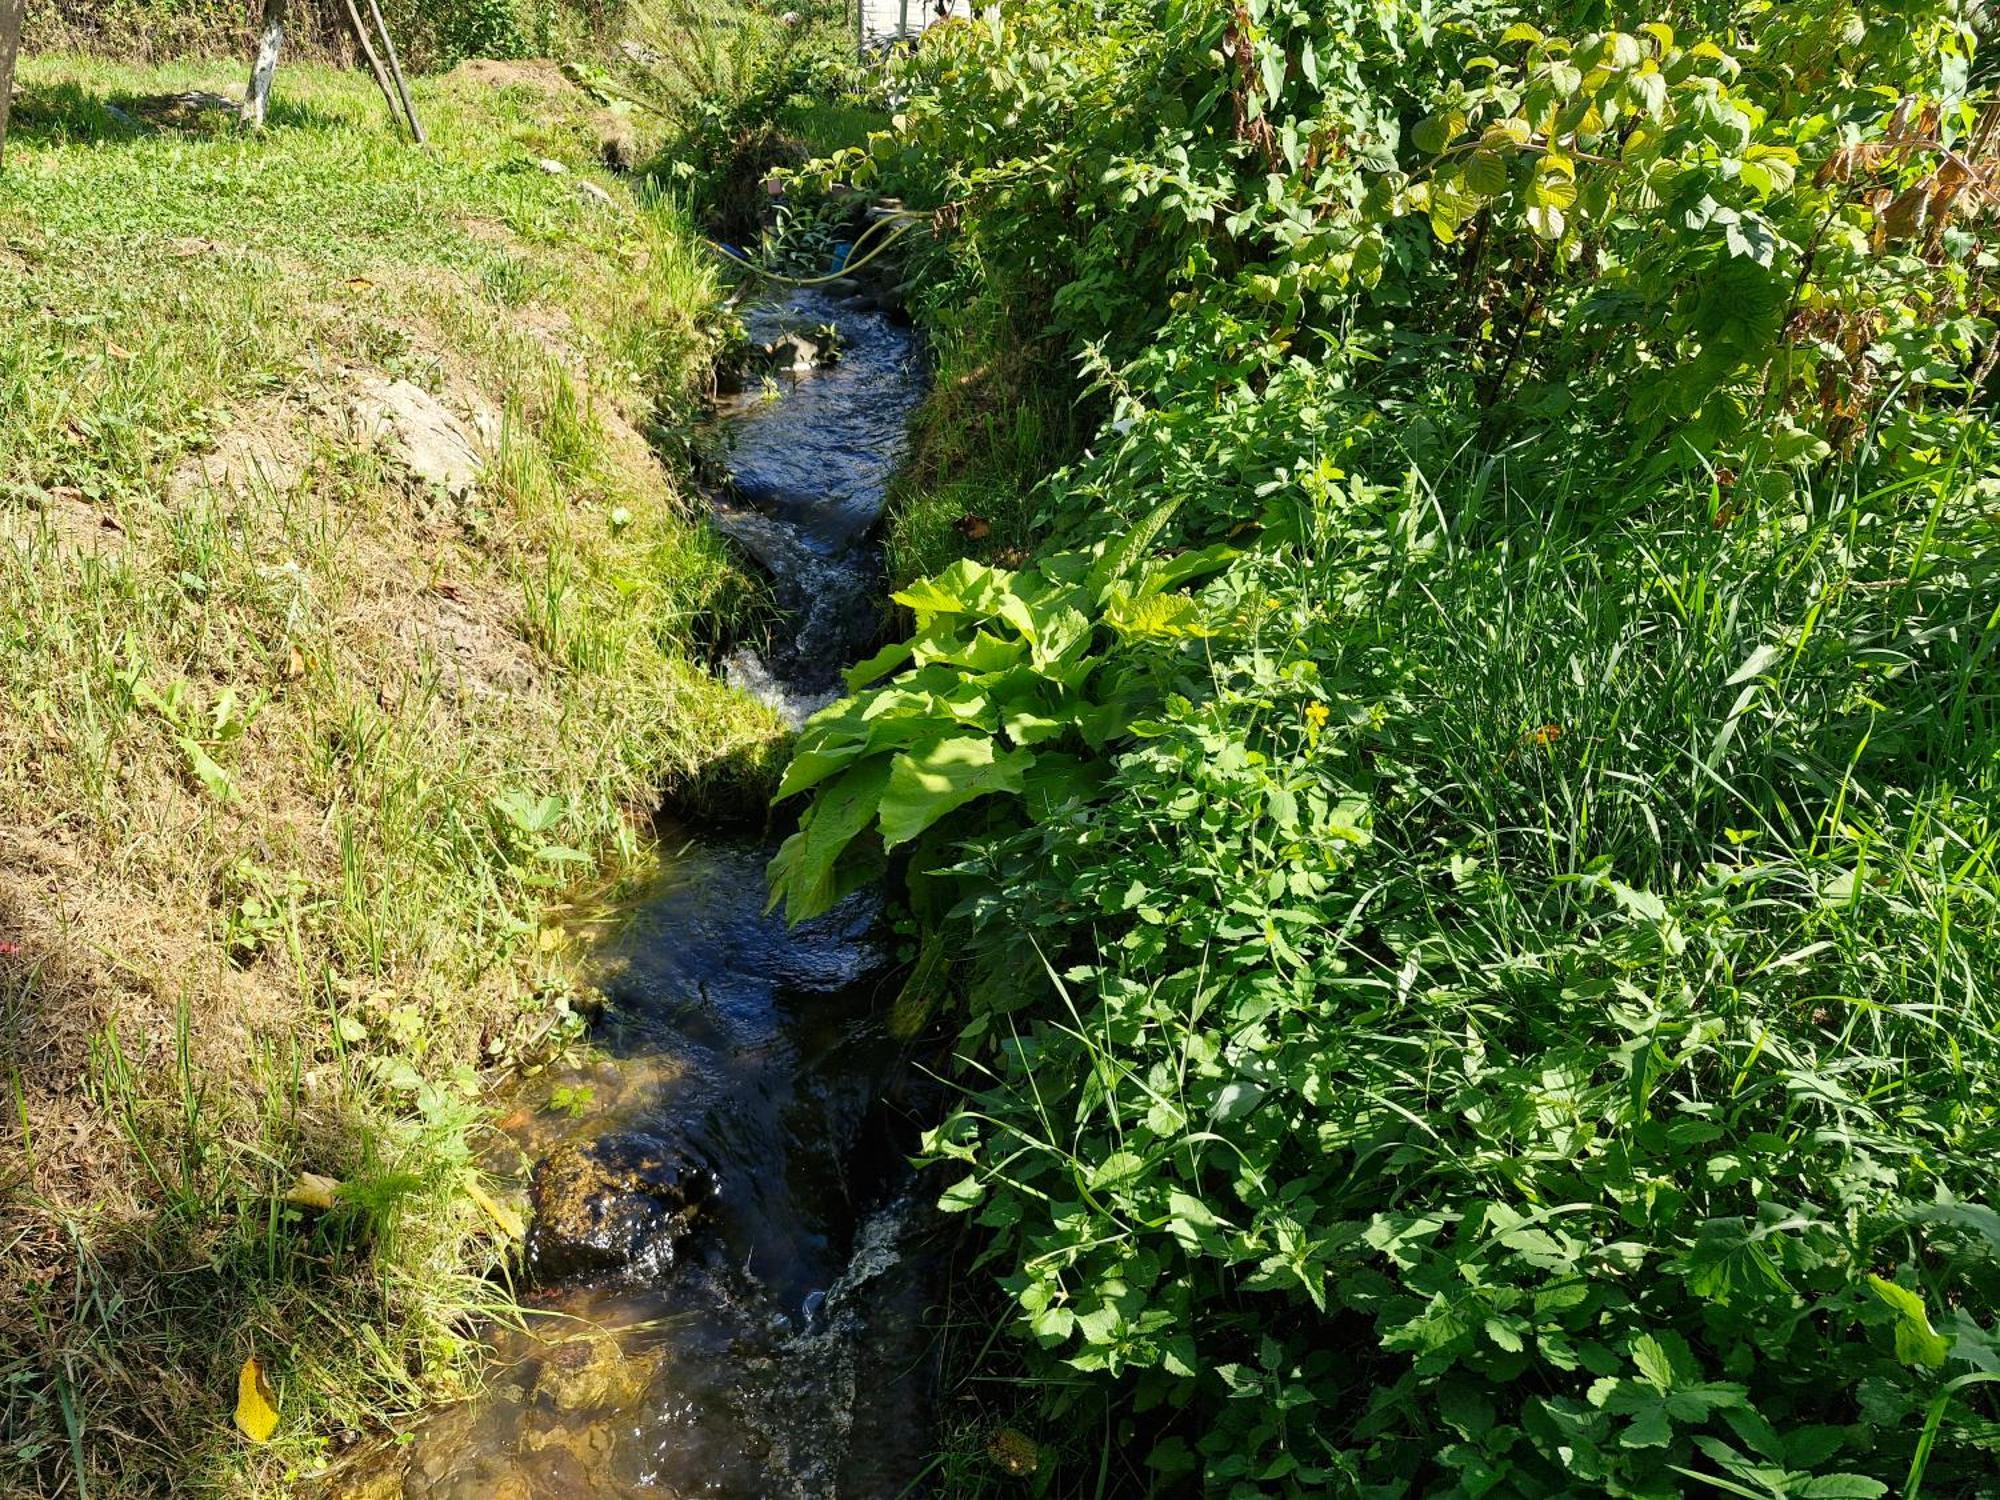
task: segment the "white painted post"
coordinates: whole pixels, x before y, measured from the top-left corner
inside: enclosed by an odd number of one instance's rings
[[[244,123],[261,129],[265,122],[268,102],[283,40],[285,0],[264,0],[260,41],[248,90],[241,114]]]

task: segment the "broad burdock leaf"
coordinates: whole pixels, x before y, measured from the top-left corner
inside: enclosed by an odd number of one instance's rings
[[[947,813],[975,799],[994,793],[1018,793],[1035,756],[1023,748],[1000,753],[990,737],[950,737],[919,751],[895,755],[879,803],[879,824],[885,845],[892,849],[912,840]]]

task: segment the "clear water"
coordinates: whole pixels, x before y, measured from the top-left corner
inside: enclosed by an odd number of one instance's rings
[[[687,1162],[715,1186],[692,1232],[638,1265],[543,1285],[528,1300],[550,1316],[494,1337],[498,1376],[482,1401],[434,1417],[386,1473],[373,1473],[369,1494],[420,1500],[553,1500],[559,1496],[707,1496],[733,1500],[885,1500],[911,1493],[927,1447],[924,1282],[907,1255],[917,1213],[902,1195],[901,1153],[911,1142],[896,1095],[911,1072],[884,1026],[890,965],[871,892],[796,930],[764,911],[767,844],[742,837],[668,828],[659,879],[600,958],[608,1003],[594,1059],[540,1079],[508,1123],[514,1157],[532,1161],[565,1147]],[[775,402],[754,391],[727,406],[734,493],[718,502],[718,523],[764,563],[795,626],[766,656],[738,660],[745,681],[799,718],[837,689],[839,669],[865,651],[878,626],[879,564],[869,536],[923,380],[908,331],[836,297],[807,291],[753,317],[753,336],[769,339],[781,325],[838,324],[846,351],[841,363],[789,379]]]
[[[879,625],[880,561],[869,534],[881,512],[885,488],[899,460],[907,422],[924,390],[910,331],[827,293],[805,289],[783,304],[758,310],[746,320],[753,342],[768,343],[789,327],[810,331],[828,323],[840,329],[842,354],[838,363],[801,375],[775,377],[776,400],[757,387],[731,399],[722,413],[732,435],[730,462],[733,494],[717,505],[717,524],[764,565],[792,624],[766,657],[743,651],[731,665],[732,677],[798,722],[839,694],[839,672],[865,653]]]

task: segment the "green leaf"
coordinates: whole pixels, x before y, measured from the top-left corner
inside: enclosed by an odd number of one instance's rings
[[[1797,1482],[1789,1489],[1789,1495],[1800,1500],[1874,1500],[1890,1492],[1886,1484],[1868,1477],[1851,1473],[1843,1473],[1806,1478]]]
[[[966,1212],[982,1201],[987,1191],[986,1185],[975,1175],[963,1178],[946,1189],[939,1197],[937,1206],[942,1211],[948,1213]]]
[[[776,803],[809,789],[857,759],[868,749],[869,724],[864,721],[861,705],[850,699],[822,710],[807,721],[794,744],[791,759],[772,799]]]
[[[1509,184],[1509,175],[1506,161],[1500,153],[1482,148],[1471,155],[1464,165],[1463,179],[1469,188],[1489,198],[1500,196],[1506,192]]]
[[[1949,1342],[1935,1331],[1920,1293],[1871,1273],[1867,1279],[1877,1296],[1899,1314],[1895,1329],[1895,1350],[1898,1361],[1916,1367],[1936,1368],[1945,1364],[1950,1348]]]
[[[1122,581],[1159,536],[1181,505],[1180,498],[1174,497],[1164,501],[1126,532],[1107,543],[1085,579],[1085,590],[1090,599],[1100,603],[1106,599],[1112,586]]]
[[[1767,643],[1757,646],[1725,681],[1724,686],[1735,686],[1762,675],[1783,655],[1783,649],[1777,645]]]
[[[1034,764],[1034,754],[1024,748],[997,754],[991,737],[951,737],[922,750],[895,755],[880,806],[880,825],[885,845],[890,848],[909,842],[947,813],[968,802],[992,793],[1019,793],[1025,772]]]
[[[1662,1392],[1670,1390],[1674,1382],[1674,1373],[1670,1359],[1658,1340],[1652,1334],[1643,1334],[1634,1340],[1631,1352],[1633,1360],[1646,1380]]]
[[[842,893],[835,879],[835,864],[855,838],[874,820],[891,775],[891,759],[877,755],[851,768],[819,792],[796,832],[786,840],[770,865],[770,907],[783,900],[790,921],[802,921],[832,908]]]
[[[1121,596],[1112,598],[1104,618],[1123,640],[1145,640],[1166,641],[1205,637],[1213,633],[1205,621],[1197,601],[1184,594],[1159,594],[1135,601]]]
[[[1142,1157],[1131,1151],[1115,1151],[1089,1170],[1088,1184],[1092,1189],[1121,1186],[1135,1180],[1144,1173],[1147,1164]]]
[[[1467,118],[1463,111],[1453,110],[1429,116],[1419,121],[1412,132],[1412,142],[1421,153],[1432,156],[1441,155],[1466,128]]]
[[[1620,1435],[1619,1440],[1624,1447],[1664,1447],[1670,1444],[1672,1437],[1672,1426],[1663,1402],[1654,1401],[1643,1406],[1635,1413],[1631,1422]]]
[[[844,676],[849,693],[858,692],[905,664],[913,656],[913,646],[908,642],[892,642],[870,657],[848,670]]]
[[[557,796],[544,796],[538,799],[532,798],[526,792],[515,790],[493,798],[493,806],[504,815],[513,826],[523,833],[531,835],[543,833],[561,821],[567,812],[567,803]]]
[[[1667,98],[1667,86],[1665,77],[1659,72],[1650,70],[1631,75],[1627,81],[1627,90],[1636,105],[1648,115],[1656,119],[1665,113]]]
[[[1731,256],[1749,260],[1758,265],[1767,267],[1773,264],[1778,241],[1769,224],[1756,214],[1743,214],[1725,225],[1724,234],[1726,246]]]
[[[1625,912],[1642,921],[1662,923],[1668,920],[1668,910],[1663,899],[1654,893],[1629,886],[1612,878],[1608,883],[1617,904]]]
[[[191,770],[206,792],[219,802],[226,804],[233,802],[237,794],[231,778],[221,765],[213,759],[201,745],[191,738],[183,737],[179,740],[181,748],[188,761]]]
[[[1565,157],[1545,156],[1538,164],[1526,197],[1530,206],[1567,210],[1577,201],[1577,190],[1573,175],[1573,168]]]

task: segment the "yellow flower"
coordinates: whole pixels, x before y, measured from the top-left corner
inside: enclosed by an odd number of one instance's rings
[[[1315,702],[1308,705],[1304,711],[1304,719],[1314,731],[1324,728],[1330,716],[1330,709],[1323,703]]]

